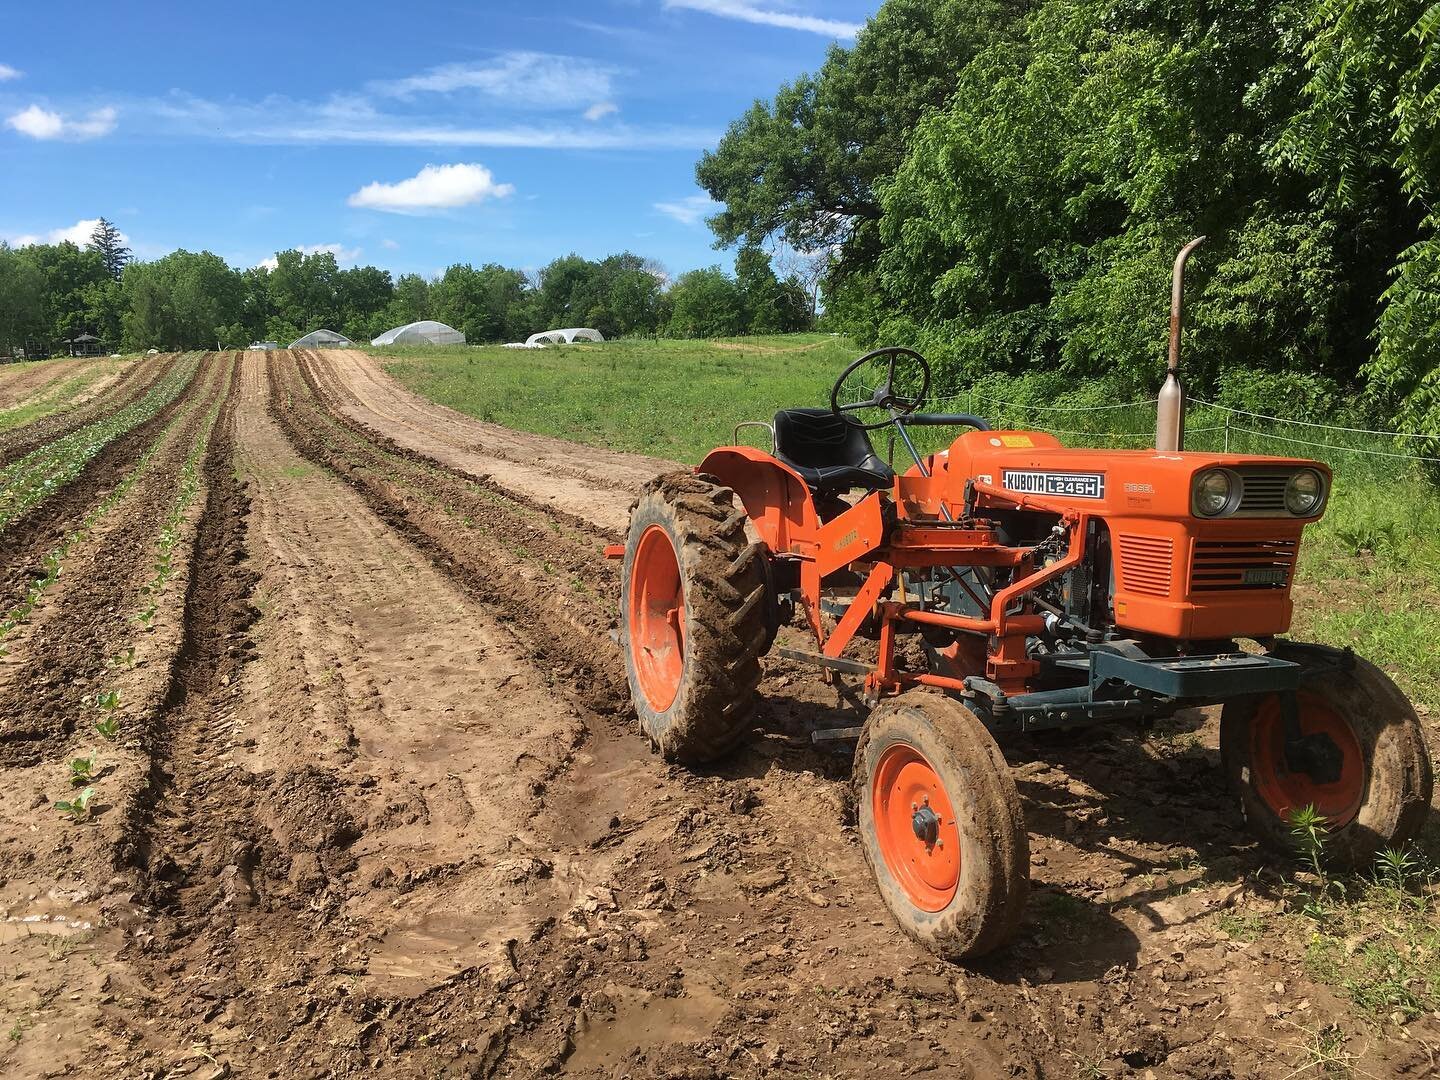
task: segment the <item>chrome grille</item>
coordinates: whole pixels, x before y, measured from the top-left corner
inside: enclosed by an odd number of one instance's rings
[[[1121,533],[1118,538],[1120,555],[1120,572],[1122,588],[1130,592],[1166,597],[1170,595],[1173,575],[1174,548],[1173,539]]]
[[[1298,548],[1298,540],[1198,540],[1195,545],[1190,582],[1190,592],[1286,589],[1290,586]]]

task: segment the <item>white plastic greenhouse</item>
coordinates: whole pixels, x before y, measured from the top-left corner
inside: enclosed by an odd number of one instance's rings
[[[534,347],[555,344],[569,344],[579,341],[601,342],[605,340],[603,336],[599,331],[589,328],[566,328],[542,332],[531,335],[524,344],[529,347]]]
[[[288,347],[291,349],[304,348],[348,347],[354,344],[351,340],[339,333],[326,329],[318,329],[292,342]]]
[[[404,344],[417,344],[422,345],[465,344],[466,339],[464,334],[441,322],[430,320],[422,320],[390,330],[373,339],[371,345],[378,346]]]

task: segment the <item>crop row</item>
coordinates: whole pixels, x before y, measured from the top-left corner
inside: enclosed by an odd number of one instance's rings
[[[198,357],[188,356],[175,363],[147,394],[126,408],[49,443],[0,471],[0,534],[18,518],[72,481],[97,454],[114,439],[153,417],[178,396],[194,376],[198,363]]]
[[[154,458],[164,445],[170,432],[183,421],[187,414],[181,412],[161,430],[130,471],[103,500],[90,509],[76,528],[63,539],[39,561],[44,574],[31,581],[22,600],[0,617],[0,657],[5,654],[4,641],[16,628],[26,622],[43,596],[60,579],[64,562],[75,543],[84,538],[128,493],[147,472]]]
[[[203,422],[177,477],[176,494],[158,537],[152,578],[140,589],[145,603],[133,618],[148,631],[152,627],[159,601],[174,571],[173,552],[179,541],[182,527],[200,486],[200,468],[225,399],[221,394]],[[54,809],[78,824],[89,819],[99,777],[102,771],[99,753],[92,749],[86,756],[73,758],[67,763],[71,786],[84,788],[72,797],[54,802]],[[121,693],[113,686],[97,693],[92,701],[98,714],[92,729],[104,740],[114,742],[120,735]],[[133,668],[137,662],[137,649],[133,645],[105,662],[110,671]]]

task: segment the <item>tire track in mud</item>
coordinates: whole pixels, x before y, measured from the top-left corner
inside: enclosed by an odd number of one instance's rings
[[[57,596],[47,597],[47,617],[22,638],[26,661],[6,679],[0,693],[0,767],[30,767],[61,746],[93,711],[91,700],[104,677],[106,660],[129,633],[125,626],[139,606],[140,588],[153,574],[148,562],[158,524],[173,496],[173,484],[217,397],[225,394],[228,381],[225,361],[212,357],[202,361],[192,382],[173,402],[180,419],[137,484],[100,527],[92,546],[78,558],[68,559]]]
[[[163,354],[137,361],[98,395],[73,408],[67,408],[19,427],[0,433],[0,468],[47,444],[88,424],[112,415],[138,400],[151,390],[177,358],[177,354]]]
[[[44,576],[40,561],[77,527],[88,512],[122,482],[144,451],[187,404],[205,363],[201,362],[185,387],[152,417],[108,442],[70,483],[34,507],[0,534],[0,611],[10,610],[34,578]],[[163,378],[163,369],[155,379]]]

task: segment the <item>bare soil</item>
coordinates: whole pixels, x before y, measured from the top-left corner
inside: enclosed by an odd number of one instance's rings
[[[1033,899],[1014,943],[968,969],[935,961],[888,919],[858,844],[848,797],[850,751],[812,748],[810,731],[860,722],[848,704],[809,671],[769,657],[753,737],[716,768],[695,772],[665,766],[636,734],[612,633],[619,580],[599,548],[621,534],[639,486],[674,463],[587,449],[483,424],[412,397],[361,353],[323,352],[211,356],[182,398],[150,472],[81,546],[0,667],[0,1032],[0,1075],[23,1077],[831,1077],[1281,1077],[1320,1075],[1306,1048],[1327,1024],[1339,1024],[1361,1076],[1434,1076],[1440,1023],[1428,1015],[1404,1027],[1361,1021],[1347,1002],[1306,975],[1293,942],[1277,934],[1231,935],[1226,918],[1269,920],[1280,908],[1280,878],[1249,840],[1218,765],[1215,716],[1186,715],[1149,740],[1121,730],[1011,742],[1003,747],[1027,806]],[[173,578],[148,629],[129,619],[196,423],[220,404]],[[0,564],[22,568],[82,503],[123,476],[125,456],[95,466],[0,539]],[[94,747],[102,764],[92,819],[75,825],[51,808],[72,792],[65,761]],[[95,691],[119,689],[123,733],[111,743],[93,733]],[[165,427],[151,424],[131,438],[128,461]],[[133,643],[134,664],[106,664]]]

